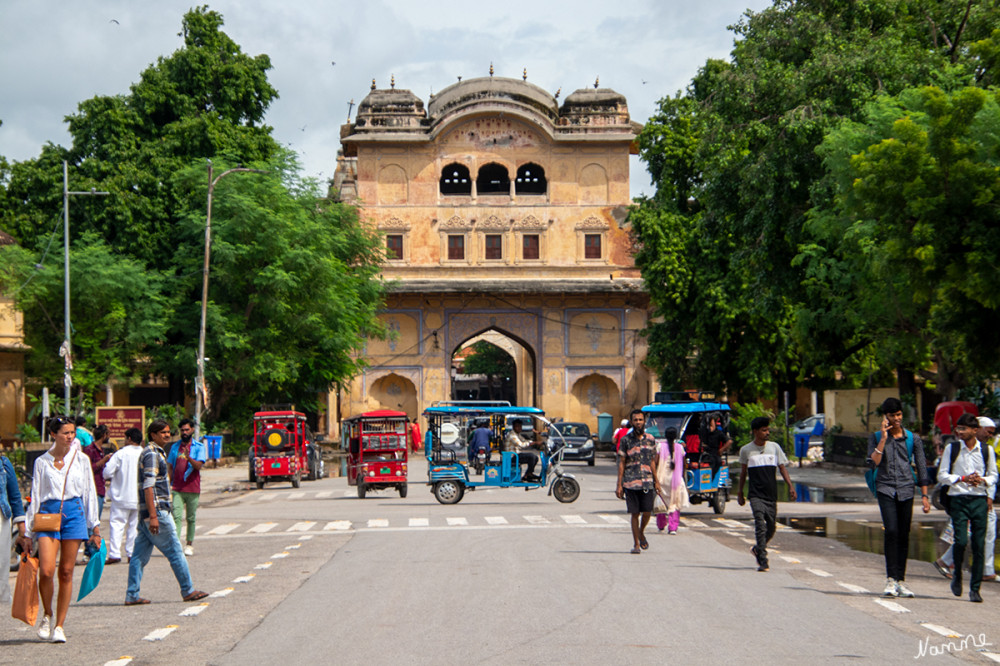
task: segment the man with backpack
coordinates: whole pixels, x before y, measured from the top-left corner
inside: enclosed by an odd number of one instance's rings
[[[881,411],[883,416],[881,429],[869,437],[867,463],[870,469],[869,482],[873,481],[884,529],[884,552],[887,578],[883,596],[912,598],[915,594],[904,584],[915,486],[919,484],[922,494],[922,506],[924,513],[929,513],[928,477],[923,445],[920,437],[902,427],[903,414],[901,400],[891,397],[882,402]]]
[[[956,596],[962,595],[962,566],[971,531],[972,559],[969,597],[971,602],[982,603],[982,598],[979,592],[983,576],[984,550],[988,513],[992,508],[992,495],[997,482],[996,456],[993,450],[978,441],[976,434],[979,428],[978,418],[966,412],[960,416],[954,429],[961,442],[952,442],[942,456],[938,473],[938,482],[948,486],[942,499],[946,499],[947,509],[952,522],[954,537],[953,557],[956,564],[951,583],[951,591]]]

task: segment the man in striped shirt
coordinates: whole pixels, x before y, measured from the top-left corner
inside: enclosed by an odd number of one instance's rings
[[[797,496],[786,469],[787,459],[783,450],[777,443],[767,439],[770,433],[770,419],[766,417],[757,417],[750,422],[754,440],[741,448],[740,455],[741,469],[738,490],[738,503],[741,507],[745,504],[744,485],[749,475],[749,498],[755,525],[756,545],[750,548],[758,563],[758,571],[766,572],[769,568],[766,546],[776,532],[777,482],[775,472],[779,470],[788,488],[790,501],[795,501]]]

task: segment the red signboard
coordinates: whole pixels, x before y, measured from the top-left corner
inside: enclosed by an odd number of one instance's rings
[[[110,439],[118,441],[124,440],[125,431],[134,426],[144,433],[145,421],[145,406],[100,406],[96,407],[95,424],[100,425],[106,425],[109,431]]]

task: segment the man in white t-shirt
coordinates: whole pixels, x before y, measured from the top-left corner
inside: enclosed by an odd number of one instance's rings
[[[136,428],[129,428],[125,434],[126,445],[114,454],[106,464],[103,471],[104,477],[108,482],[107,494],[111,504],[107,565],[121,562],[121,552],[120,548],[124,531],[125,541],[124,555],[127,559],[131,556],[137,532],[139,501],[138,490],[139,458],[141,454],[142,432]]]
[[[766,417],[757,417],[750,422],[754,440],[740,448],[740,457],[741,469],[738,490],[738,503],[741,507],[745,504],[744,485],[749,476],[749,497],[755,525],[756,545],[750,548],[758,563],[758,571],[765,572],[769,570],[766,545],[775,534],[776,526],[777,482],[775,472],[780,472],[789,490],[789,499],[794,502],[797,496],[786,469],[787,459],[783,450],[776,442],[767,440],[770,433],[770,419]]]

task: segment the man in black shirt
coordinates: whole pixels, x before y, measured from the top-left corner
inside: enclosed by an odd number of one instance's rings
[[[711,466],[713,479],[715,478],[722,463],[721,455],[727,451],[732,445],[732,440],[728,433],[720,426],[721,416],[717,411],[708,415],[708,424],[702,426],[699,432],[703,457]]]

